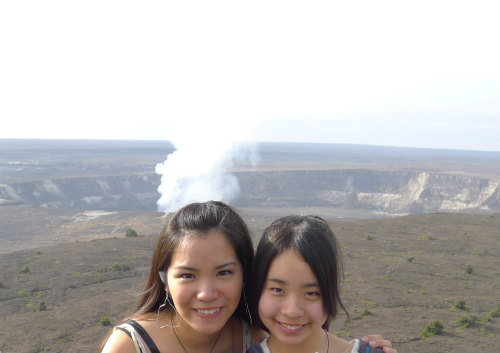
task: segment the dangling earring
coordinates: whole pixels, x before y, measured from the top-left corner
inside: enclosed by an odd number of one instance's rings
[[[158,321],[160,313],[160,310],[167,305],[167,302],[176,313],[177,316],[177,312],[175,308],[170,301],[168,291],[166,291],[166,297],[164,303],[159,306],[157,313],[157,317],[156,321]],[[174,328],[180,326],[178,325],[174,325],[173,316],[172,314],[171,325],[166,324],[158,327],[160,328],[169,327]]]
[[[248,305],[245,292],[245,288],[243,284],[243,292],[245,308],[250,322],[251,327],[253,325],[253,321],[252,318]]]
[[[168,292],[167,295],[166,300],[171,308],[177,313],[176,309],[171,302],[168,296]]]

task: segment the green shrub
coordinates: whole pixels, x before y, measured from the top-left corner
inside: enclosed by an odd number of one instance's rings
[[[497,304],[494,308],[490,313],[490,316],[493,317],[500,317],[500,305]]]
[[[474,316],[468,316],[464,315],[459,318],[458,323],[461,326],[467,328],[474,325],[477,321],[477,318]]]
[[[497,304],[494,308],[494,309],[489,312],[485,317],[486,321],[491,322],[493,318],[498,317],[500,316],[500,306]]]
[[[13,350],[13,347],[8,344],[4,342],[4,344],[3,342],[0,346],[0,351],[6,350],[5,351],[9,350]]]
[[[361,316],[363,317],[368,315],[372,315],[372,313],[369,309],[365,308],[362,313]]]
[[[97,272],[101,273],[104,272],[116,272],[127,271],[131,269],[131,267],[127,265],[122,265],[118,263],[116,263],[112,265],[111,266],[98,269]]]
[[[28,266],[24,266],[22,270],[21,269],[20,273],[29,274],[30,272],[30,270]]]
[[[410,263],[412,263],[414,259],[414,258],[415,257],[411,257],[406,260]]]
[[[125,234],[125,237],[138,237],[138,235],[136,231],[131,228],[128,228]]]
[[[58,344],[70,341],[71,339],[71,335],[68,333],[64,331],[60,331],[58,334],[57,339],[57,344]]]
[[[107,326],[111,325],[110,318],[106,316],[105,316],[100,319],[99,324],[102,326]]]
[[[473,273],[473,269],[472,265],[468,265],[466,268],[466,273],[471,274]]]
[[[42,301],[38,303],[38,311],[45,311],[46,309],[46,305],[44,301]]]
[[[0,281],[0,289],[5,289],[8,287],[4,285],[3,282]]]
[[[421,336],[425,338],[428,337],[433,337],[433,336],[442,334],[443,330],[443,325],[437,320],[435,320],[425,325],[423,329],[420,333]]]
[[[455,309],[462,310],[466,310],[466,301],[464,300],[459,300],[455,303],[454,307]]]
[[[108,271],[113,272],[117,272],[130,270],[130,267],[126,265],[116,264],[112,264],[108,269]]]

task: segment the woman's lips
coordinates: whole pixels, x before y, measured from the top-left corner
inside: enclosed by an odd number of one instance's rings
[[[215,317],[221,312],[222,308],[223,307],[217,307],[213,308],[203,308],[194,309],[195,312],[200,316],[207,318]]]
[[[278,321],[276,321],[284,332],[290,334],[294,334],[299,333],[303,330],[306,325],[304,324],[296,324],[286,323]]]

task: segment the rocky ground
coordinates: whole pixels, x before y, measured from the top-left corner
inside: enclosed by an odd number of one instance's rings
[[[342,244],[345,266],[343,297],[351,318],[349,323],[343,313],[332,324],[331,331],[345,338],[357,337],[368,333],[379,332],[391,339],[400,352],[497,352],[500,348],[500,319],[491,314],[499,304],[500,276],[498,261],[500,254],[500,215],[446,214],[430,214],[378,219],[341,219],[330,217],[330,223]],[[112,326],[125,316],[132,306],[147,274],[155,241],[164,219],[157,213],[116,213],[83,218],[72,213],[51,215],[49,211],[43,215],[46,223],[53,219],[65,229],[63,242],[54,243],[50,241],[43,245],[43,233],[50,239],[50,233],[39,232],[37,243],[24,250],[4,252],[0,255],[0,352],[93,352],[111,326],[101,326],[100,321],[108,317]],[[242,213],[249,223],[256,240],[267,223],[281,214],[242,208]],[[441,335],[423,339],[420,333],[424,326],[437,319],[445,326]],[[141,236],[128,239],[123,235],[130,226]],[[23,219],[30,220],[30,213],[46,211],[33,208],[24,210]],[[463,315],[472,323],[466,328],[458,322]],[[454,307],[461,301],[465,302],[462,309]]]

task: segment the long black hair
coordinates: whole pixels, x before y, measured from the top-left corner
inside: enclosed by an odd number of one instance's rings
[[[290,249],[296,250],[303,258],[310,267],[319,283],[323,307],[327,318],[322,327],[327,330],[331,322],[336,316],[340,308],[347,313],[340,297],[340,286],[343,275],[341,252],[335,235],[325,220],[316,216],[305,216],[293,215],[278,219],[266,228],[257,247],[253,269],[253,283],[251,295],[251,306],[256,323],[267,331],[258,314],[258,305],[267,277],[268,271],[274,258],[280,254]]]

